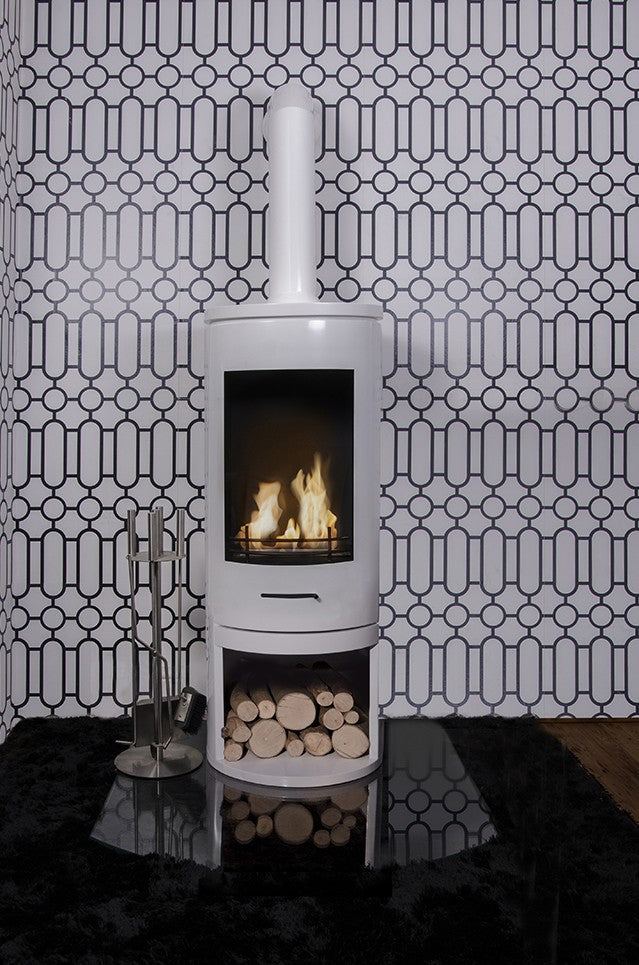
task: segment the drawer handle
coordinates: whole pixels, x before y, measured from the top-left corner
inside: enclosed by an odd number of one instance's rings
[[[316,593],[261,593],[261,598],[274,599],[312,599],[320,601],[320,596]]]

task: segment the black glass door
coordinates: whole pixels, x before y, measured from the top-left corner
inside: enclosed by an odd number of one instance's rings
[[[225,527],[226,559],[237,562],[296,565],[339,562],[353,558],[353,405],[354,371],[311,369],[225,372]]]

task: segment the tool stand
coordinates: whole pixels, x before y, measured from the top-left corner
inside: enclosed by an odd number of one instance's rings
[[[184,509],[177,509],[177,529],[175,551],[164,551],[164,519],[162,507],[148,512],[148,552],[139,552],[136,530],[136,511],[129,511],[127,521],[132,647],[132,711],[134,734],[133,743],[116,757],[115,764],[119,771],[130,776],[155,779],[183,775],[196,769],[204,761],[201,753],[181,740],[182,732],[174,726],[173,714],[181,688],[182,666],[182,607],[183,563],[185,556],[184,523]],[[161,566],[168,562],[177,564],[177,631],[178,635],[177,658],[177,688],[171,688],[168,660],[162,654],[161,609],[162,605]],[[138,633],[135,590],[138,567],[146,562],[149,566],[149,582],[151,593],[151,646],[141,640]],[[150,700],[139,701],[139,657],[142,649],[151,655]]]

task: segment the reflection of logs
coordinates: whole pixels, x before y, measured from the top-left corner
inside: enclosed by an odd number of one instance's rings
[[[340,756],[353,759],[360,757],[368,751],[370,744],[369,740],[364,732],[359,726],[346,724],[332,733],[332,745],[334,749]]]
[[[274,829],[281,840],[288,844],[299,845],[309,840],[313,831],[313,816],[307,807],[299,803],[285,803],[277,810],[274,816]]]
[[[322,811],[320,818],[322,825],[326,828],[330,829],[337,825],[341,821],[342,815],[341,811],[336,806],[330,806]]]
[[[238,683],[233,689],[230,696],[230,703],[231,707],[237,716],[242,720],[249,723],[258,717],[258,709],[255,703],[251,699],[242,685]]]
[[[286,845],[303,846],[312,843],[316,848],[344,847],[354,840],[358,823],[362,821],[362,812],[366,818],[366,806],[368,799],[368,788],[360,786],[334,791],[329,798],[318,797],[304,803],[297,801],[283,801],[279,798],[260,794],[240,792],[228,787],[224,790],[226,820],[231,823],[233,836],[240,845],[248,844],[257,838],[263,840],[273,834]]]
[[[331,843],[337,846],[343,846],[347,844],[350,839],[351,833],[350,829],[342,823],[340,823],[331,829],[330,836]]]
[[[260,719],[253,724],[248,744],[251,751],[259,758],[269,758],[277,756],[284,748],[286,741],[286,732],[283,726],[274,719]]]
[[[314,832],[313,841],[316,846],[320,848],[325,848],[329,846],[331,842],[331,837],[329,831],[325,829],[320,829]]]
[[[368,797],[366,788],[362,787],[350,788],[352,789],[337,790],[331,794],[331,802],[337,807],[346,812],[355,812],[366,803]]]
[[[250,811],[250,807],[248,802],[242,799],[234,802],[230,809],[230,815],[231,819],[238,822],[248,818]]]
[[[248,819],[239,822],[234,830],[234,838],[241,844],[249,844],[254,838],[256,834],[256,826],[254,822]]]
[[[248,803],[252,814],[257,816],[264,815],[270,815],[276,810],[280,802],[276,799],[260,795],[248,794]]]
[[[273,819],[270,815],[262,814],[257,818],[256,827],[257,837],[264,838],[270,835],[273,830],[274,824]]]
[[[300,733],[307,752],[313,756],[324,756],[330,752],[332,746],[330,737],[327,731],[320,727],[312,727]]]

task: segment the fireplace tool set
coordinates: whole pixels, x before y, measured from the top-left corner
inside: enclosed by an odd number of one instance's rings
[[[128,552],[127,556],[130,591],[132,662],[131,674],[132,688],[133,743],[116,757],[115,763],[118,770],[130,776],[156,779],[186,774],[199,767],[203,759],[202,754],[183,740],[184,734],[196,732],[202,720],[206,703],[205,697],[190,687],[182,687],[182,663],[183,657],[182,632],[183,563],[186,555],[184,533],[185,509],[177,509],[175,550],[164,550],[165,534],[163,509],[159,507],[148,512],[148,546],[146,551],[140,551],[136,527],[136,511],[129,510],[127,520]],[[171,675],[167,658],[162,654],[161,610],[162,606],[162,566],[167,563],[175,564],[177,569],[177,673]],[[148,564],[151,599],[151,645],[139,637],[135,593],[140,564]],[[139,663],[141,650],[150,656],[150,699],[140,700],[140,676]]]

